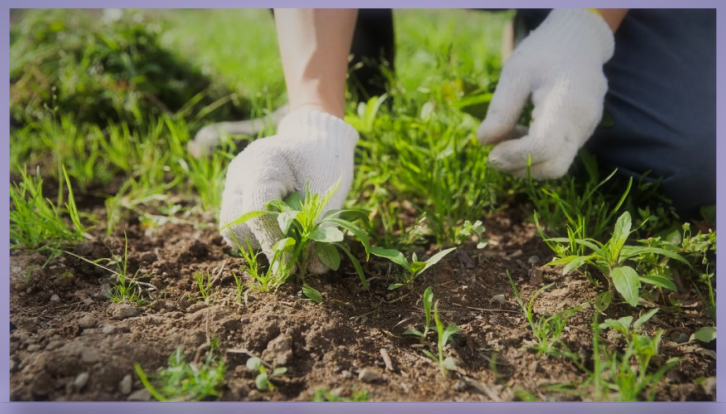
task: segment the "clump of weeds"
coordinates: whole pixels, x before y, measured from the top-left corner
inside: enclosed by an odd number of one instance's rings
[[[371,254],[380,257],[385,258],[404,268],[406,272],[400,276],[400,282],[389,285],[388,289],[393,290],[405,285],[413,285],[417,277],[425,271],[437,263],[445,256],[457,248],[451,248],[440,251],[425,261],[419,261],[415,251],[412,255],[410,263],[401,252],[397,250],[378,247],[371,249]]]

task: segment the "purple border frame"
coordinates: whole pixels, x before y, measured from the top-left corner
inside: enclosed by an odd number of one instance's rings
[[[373,409],[383,414],[404,413],[441,413],[453,410],[462,413],[494,414],[527,412],[534,413],[597,413],[610,414],[614,409],[626,413],[644,413],[657,412],[661,414],[708,413],[724,412],[726,399],[726,362],[721,358],[717,363],[718,402],[650,403],[442,403],[420,402],[392,403],[238,403],[231,402],[209,403],[119,403],[85,402],[75,403],[9,402],[9,358],[0,358],[0,382],[0,411],[8,413],[129,413],[278,413],[282,414],[313,413],[367,413]],[[111,7],[138,8],[222,8],[314,7],[340,7],[343,2],[332,0],[309,0],[301,1],[281,0],[263,1],[207,0],[203,2],[187,0],[8,0],[0,8],[0,25],[9,28],[9,9],[14,8],[88,8]],[[465,8],[488,7],[515,8],[546,7],[577,7],[583,4],[574,0],[551,0],[543,3],[533,0],[490,0],[486,1],[458,0],[437,1],[433,0],[368,0],[364,2],[344,2],[348,8],[358,3],[367,8]],[[715,0],[691,0],[687,2],[673,0],[589,1],[587,6],[657,8],[726,8],[725,4]],[[0,237],[0,279],[5,287],[9,286],[9,198],[0,197],[0,233],[8,236]],[[9,191],[9,117],[0,116],[0,165],[4,164],[8,167],[0,170],[0,194]],[[717,65],[723,69],[726,58],[726,13],[717,12]],[[9,80],[9,29],[1,29],[0,34],[0,79]],[[718,185],[717,215],[723,217],[726,206],[726,192],[721,186],[721,179],[726,173],[726,165],[719,164],[717,168]],[[722,82],[726,76],[717,71],[717,115],[726,115],[723,105],[726,101],[726,83]],[[0,287],[0,320],[9,320],[9,289]],[[726,160],[726,149],[720,142],[726,133],[724,122],[720,121],[717,126],[717,158]],[[9,82],[0,82],[0,95],[7,97],[0,100],[0,113],[9,114]],[[9,355],[9,331],[0,334],[0,355]],[[726,301],[718,297],[718,319],[726,321]],[[717,349],[720,355],[726,350],[726,343],[722,340]],[[717,273],[717,279],[724,279],[725,268]]]

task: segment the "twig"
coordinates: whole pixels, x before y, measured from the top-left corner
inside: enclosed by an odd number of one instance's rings
[[[389,355],[386,349],[381,347],[380,352],[383,358],[386,368],[390,371],[394,371],[393,365]]]

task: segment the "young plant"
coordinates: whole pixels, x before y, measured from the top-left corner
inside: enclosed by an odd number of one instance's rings
[[[567,274],[587,263],[593,264],[605,275],[609,285],[609,290],[601,294],[599,301],[604,304],[609,303],[617,290],[628,304],[634,307],[638,304],[641,283],[645,283],[675,291],[675,285],[666,275],[658,274],[649,274],[641,275],[632,267],[625,263],[629,260],[642,260],[643,255],[658,255],[677,260],[687,265],[691,266],[685,259],[675,252],[657,247],[625,245],[631,230],[631,218],[629,213],[625,212],[617,219],[612,237],[607,243],[603,244],[593,239],[575,239],[574,242],[591,250],[591,255],[572,255],[550,262],[549,265],[566,265],[562,274]],[[548,240],[558,243],[570,243],[568,238],[554,238]]]
[[[213,343],[212,349],[207,356],[205,362],[201,365],[186,362],[183,347],[178,347],[168,359],[168,368],[164,369],[154,376],[156,385],[154,387],[138,362],[134,364],[136,372],[143,385],[157,401],[198,401],[218,396],[218,390],[223,382],[226,369],[224,361],[216,362],[214,354],[216,340]]]
[[[473,224],[467,219],[457,234],[457,242],[460,243],[466,238],[473,236],[475,236],[478,242],[477,249],[482,249],[486,247],[489,242],[482,237],[485,229],[480,220],[475,221]]]
[[[205,271],[201,272],[194,272],[194,278],[197,284],[202,300],[206,303],[208,303],[211,288],[210,283],[210,275],[209,271]],[[206,283],[204,282],[206,278]]]
[[[425,261],[418,261],[416,253],[413,253],[410,263],[399,250],[389,249],[378,247],[374,247],[369,253],[379,257],[385,258],[403,267],[408,272],[401,277],[403,283],[394,283],[389,285],[388,289],[393,290],[405,285],[412,285],[419,275],[441,260],[445,256],[457,248],[450,248],[439,252]]]
[[[451,339],[453,334],[457,333],[459,329],[456,325],[452,323],[445,327],[444,326],[439,317],[438,306],[439,301],[437,300],[434,304],[434,318],[438,335],[437,347],[438,351],[438,356],[428,350],[424,349],[423,352],[438,365],[442,376],[446,377],[449,370],[454,370],[456,365],[456,360],[451,357],[444,358],[444,350],[445,346]]]
[[[539,317],[536,321],[534,314],[534,304],[536,299],[541,293],[555,284],[551,284],[544,286],[533,293],[526,306],[508,270],[507,276],[515,295],[515,297],[529,324],[537,344],[534,348],[540,352],[551,355],[557,356],[570,354],[569,350],[561,344],[560,339],[568,320],[577,312],[581,309],[581,306],[577,306],[552,315],[547,317]]]
[[[258,390],[262,391],[266,390],[272,392],[275,388],[272,382],[273,379],[283,374],[288,370],[284,367],[277,367],[273,369],[272,373],[268,374],[268,370],[265,366],[265,363],[260,358],[252,357],[247,360],[246,366],[249,371],[255,371],[259,373],[255,380],[255,384]]]
[[[408,329],[402,334],[407,335],[411,335],[418,336],[423,343],[426,340],[429,330],[431,318],[431,311],[433,296],[432,288],[428,287],[425,291],[422,298],[425,317],[425,325],[424,330],[425,331],[421,332],[415,329]]]
[[[339,181],[323,195],[312,194],[308,185],[306,185],[306,195],[303,200],[299,194],[294,193],[284,201],[274,200],[268,203],[266,211],[257,211],[249,212],[224,226],[222,230],[261,216],[271,215],[276,216],[278,225],[285,237],[276,244],[274,257],[270,267],[277,267],[279,275],[274,276],[285,281],[297,267],[297,275],[300,280],[304,281],[309,263],[315,257],[332,270],[337,270],[340,265],[340,250],[349,257],[365,289],[368,289],[368,284],[359,262],[344,243],[344,235],[340,228],[349,231],[364,246],[367,261],[370,253],[370,246],[368,236],[363,230],[350,221],[341,217],[347,215],[367,220],[367,215],[361,210],[351,209],[323,211],[328,202],[339,186]]]
[[[350,390],[351,394],[351,398],[341,397],[337,391],[343,391],[340,389],[331,391],[322,387],[320,388],[316,388],[312,401],[315,402],[364,402],[370,400],[369,392],[365,389],[356,390],[352,389]]]
[[[116,276],[117,282],[111,289],[111,293],[110,300],[113,302],[122,303],[128,303],[143,304],[143,300],[140,296],[141,289],[137,282],[138,271],[132,276],[129,275],[128,266],[128,240],[125,234],[124,254],[122,258],[115,258],[116,268],[117,266]]]

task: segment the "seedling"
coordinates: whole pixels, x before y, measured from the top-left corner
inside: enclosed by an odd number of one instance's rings
[[[457,248],[450,248],[439,252],[431,257],[427,260],[422,262],[418,260],[416,253],[413,253],[410,263],[399,250],[376,247],[369,251],[376,256],[385,258],[403,267],[408,272],[401,278],[403,283],[394,283],[389,285],[388,289],[393,290],[405,285],[412,285],[419,275],[441,260],[445,256]]]
[[[268,370],[265,366],[265,363],[260,358],[252,357],[247,360],[246,366],[249,371],[256,371],[259,373],[255,380],[255,384],[258,390],[263,391],[267,390],[271,392],[275,390],[275,387],[272,382],[273,378],[280,376],[286,372],[288,368],[282,367],[278,367],[274,368],[271,374],[268,374]]]
[[[350,392],[352,394],[350,398],[345,397],[341,397],[339,391],[343,391],[341,388],[331,391],[325,388],[316,388],[312,401],[315,402],[364,402],[369,400],[369,392],[365,389],[356,390],[351,388]]]
[[[603,244],[593,239],[575,239],[574,242],[587,248],[594,252],[586,256],[571,255],[551,262],[548,265],[566,265],[562,274],[567,274],[587,263],[593,264],[605,275],[609,285],[609,291],[602,294],[599,300],[603,305],[609,302],[616,290],[620,293],[627,303],[634,307],[637,307],[641,283],[645,283],[675,291],[675,285],[666,275],[654,274],[640,275],[632,267],[625,264],[626,260],[632,260],[644,255],[654,254],[663,256],[680,261],[690,267],[691,266],[683,257],[672,251],[655,247],[625,245],[627,239],[631,232],[631,218],[629,212],[624,212],[617,221],[612,237],[607,243]],[[549,240],[558,243],[570,243],[569,238],[554,238]]]
[[[488,245],[488,241],[482,238],[485,229],[480,220],[475,221],[473,224],[467,219],[458,233],[458,241],[459,243],[468,237],[476,236],[478,242],[476,247],[479,249],[483,249]]]
[[[197,284],[202,300],[206,303],[208,303],[211,288],[210,283],[210,275],[209,271],[204,271],[200,272],[194,272],[194,278]]]
[[[322,296],[319,291],[318,291],[307,284],[304,284],[302,288],[303,293],[308,299],[317,304],[321,303],[323,300]]]
[[[429,330],[431,318],[431,311],[433,296],[432,288],[428,287],[425,291],[423,295],[423,305],[425,317],[425,325],[424,330],[425,331],[421,332],[415,329],[408,329],[402,334],[407,335],[411,335],[418,336],[423,343],[426,340]]]
[[[306,195],[304,199],[295,193],[284,201],[274,200],[268,203],[266,211],[255,211],[247,213],[224,226],[222,230],[262,216],[276,216],[278,225],[285,237],[276,244],[271,262],[271,267],[277,267],[279,275],[274,277],[281,279],[283,284],[296,268],[299,280],[304,281],[309,263],[315,257],[332,270],[337,270],[340,265],[340,250],[349,257],[365,289],[368,289],[368,284],[359,262],[343,242],[344,234],[339,228],[349,231],[364,246],[367,261],[370,251],[369,237],[364,231],[352,222],[340,217],[344,215],[350,215],[367,220],[366,214],[361,210],[352,209],[323,211],[328,202],[339,186],[339,181],[322,196],[312,194],[308,185],[306,185]]]
[[[438,306],[438,299],[434,304],[434,318],[438,335],[437,350],[438,348],[438,356],[428,350],[424,349],[423,352],[438,365],[442,376],[446,377],[449,370],[456,370],[456,360],[451,357],[444,358],[444,349],[446,344],[452,339],[452,335],[458,332],[459,328],[454,324],[452,323],[445,327],[444,326],[439,317]]]
[[[555,284],[549,284],[544,286],[533,293],[526,306],[508,270],[507,276],[516,298],[517,302],[524,313],[532,331],[537,344],[534,348],[543,353],[557,356],[571,354],[561,343],[560,339],[568,320],[583,307],[581,305],[559,312],[548,317],[539,317],[536,321],[534,314],[534,304],[537,298],[540,294]]]
[[[657,313],[658,309],[652,309],[652,310],[644,314],[633,323],[633,316],[627,316],[616,320],[608,319],[599,325],[599,329],[606,329],[611,328],[621,333],[624,337],[629,338],[636,332],[639,332],[645,322],[646,322],[650,319]]]
[[[214,350],[217,348],[213,340],[212,348],[206,358],[205,362],[200,366],[186,361],[183,347],[178,347],[169,358],[168,367],[155,375],[157,386],[152,385],[139,363],[134,364],[136,372],[143,385],[157,401],[198,401],[219,395],[218,389],[223,382],[226,369],[224,361],[215,362]]]

